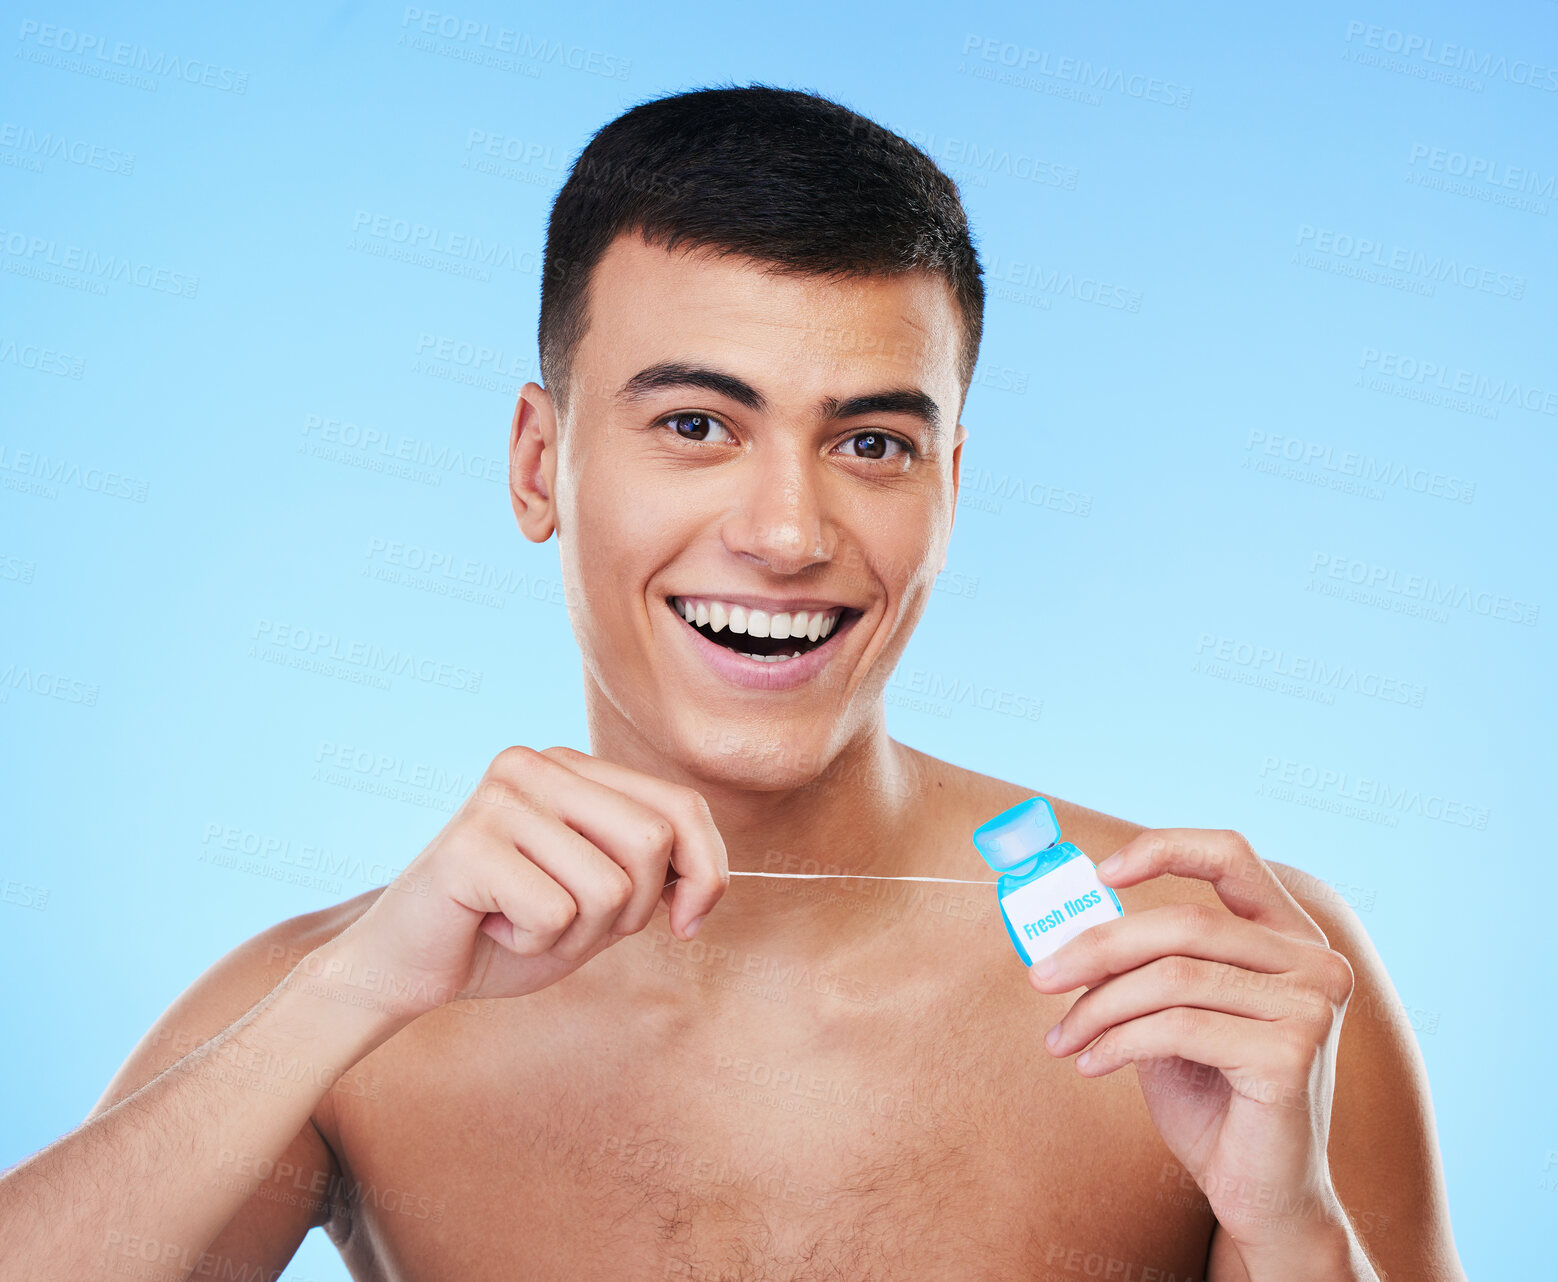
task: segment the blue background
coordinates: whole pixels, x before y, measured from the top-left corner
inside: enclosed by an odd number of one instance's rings
[[[577,652],[562,603],[555,548],[520,538],[504,492],[502,455],[515,392],[535,371],[537,272],[550,200],[591,131],[644,97],[719,81],[776,83],[825,92],[923,144],[962,185],[991,289],[980,369],[965,412],[964,491],[946,574],[888,692],[892,733],[930,753],[1152,826],[1237,827],[1265,856],[1316,871],[1356,908],[1390,969],[1430,1071],[1458,1245],[1471,1276],[1531,1276],[1551,1262],[1558,1151],[1551,956],[1552,610],[1558,93],[1515,80],[1558,61],[1554,4],[1215,6],[969,4],[888,20],[859,6],[799,4],[760,14],[724,5],[509,10],[471,0],[452,15],[562,46],[582,64],[517,56],[490,66],[480,36],[428,34],[400,8],[8,7],[0,101],[0,447],[0,716],[5,748],[0,962],[6,974],[0,1165],[9,1165],[78,1124],[143,1030],[215,957],[277,920],[358,894],[413,858],[501,746],[585,742]],[[294,641],[320,636],[413,652],[480,676],[477,691],[400,676],[380,689],[359,665],[296,668]],[[143,55],[150,68],[119,84],[44,23]],[[314,1233],[287,1276],[345,1277],[328,1241]],[[1448,43],[1506,60],[1481,76],[1434,63]],[[213,862],[229,829],[239,846],[285,840],[291,853]],[[474,269],[455,237],[496,245],[505,265]],[[402,227],[437,228],[437,246],[407,262]],[[1123,75],[1088,91],[1067,58]],[[57,483],[38,478],[25,452],[68,465]],[[135,265],[105,284],[84,256]],[[464,573],[484,585],[468,600],[446,591]],[[1450,261],[1472,286],[1430,274]],[[334,872],[303,867],[322,848]]]

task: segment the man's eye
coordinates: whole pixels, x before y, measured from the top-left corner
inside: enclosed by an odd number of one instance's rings
[[[685,440],[702,441],[711,439],[711,435],[728,431],[720,421],[706,414],[689,412],[673,414],[660,421],[671,426],[678,436]]]
[[[911,446],[900,438],[878,431],[868,431],[857,433],[848,439],[848,443],[857,444],[858,448],[854,456],[874,460],[912,455],[913,451]],[[889,447],[896,448],[897,454],[892,456],[887,453]]]
[[[680,439],[699,442],[728,439],[731,433],[719,418],[700,412],[677,412],[659,421],[673,430]],[[856,446],[854,457],[876,461],[914,455],[914,448],[901,438],[879,431],[856,432],[847,442]]]

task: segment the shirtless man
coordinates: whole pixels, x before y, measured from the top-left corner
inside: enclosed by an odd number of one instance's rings
[[[821,98],[761,87],[686,94],[637,107],[596,135],[553,207],[542,308],[543,386],[525,384],[511,425],[511,502],[527,539],[557,537],[584,674],[591,751],[506,747],[458,813],[391,886],[269,928],[213,965],[156,1021],[83,1124],[0,1179],[4,1278],[274,1279],[311,1226],[324,1226],[357,1279],[476,1282],[488,1279],[1113,1279],[1117,1282],[1459,1279],[1423,1066],[1384,968],[1355,916],[1312,877],[1260,858],[1237,832],[1143,828],[1052,798],[1066,837],[1106,865],[1126,910],[1029,971],[1014,954],[989,889],[729,876],[729,872],[830,868],[859,874],[994,880],[969,840],[975,826],[1039,789],[959,769],[893,740],[884,729],[884,688],[945,561],[966,431],[959,420],[979,344],[983,291],[956,188],[907,143]]]

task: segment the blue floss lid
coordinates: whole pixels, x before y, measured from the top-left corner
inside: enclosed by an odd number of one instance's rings
[[[1045,798],[1036,795],[1002,812],[976,829],[972,836],[973,843],[992,870],[1003,872],[1028,860],[1060,840],[1060,829],[1051,805]]]

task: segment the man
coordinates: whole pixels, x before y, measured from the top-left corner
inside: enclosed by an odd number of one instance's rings
[[[983,285],[955,186],[905,140],[820,97],[755,86],[688,93],[640,105],[596,134],[558,197],[549,227],[539,339],[546,386],[523,387],[511,427],[512,507],[527,539],[558,538],[584,672],[591,750],[506,748],[461,810],[391,887],[276,925],[217,962],[159,1018],[81,1127],[0,1179],[0,1220],[14,1277],[275,1277],[310,1226],[323,1225],[358,1279],[828,1278],[1459,1279],[1424,1072],[1383,967],[1355,917],[1311,877],[1259,857],[1236,832],[1142,828],[1054,799],[1066,837],[1094,857],[1127,910],[1028,971],[1014,955],[988,892],[949,893],[868,878],[992,879],[968,838],[978,824],[1039,790],[968,772],[890,739],[882,692],[946,559],[966,430],[959,420],[981,339]],[[821,867],[856,879],[793,881],[728,874]]]

